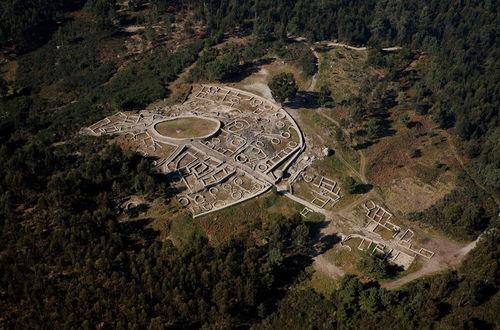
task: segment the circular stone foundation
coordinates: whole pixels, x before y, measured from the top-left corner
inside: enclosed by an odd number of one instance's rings
[[[177,141],[188,140],[200,140],[209,138],[218,132],[221,126],[221,124],[219,120],[211,118],[198,116],[181,116],[154,123],[152,126],[152,130],[157,136]]]

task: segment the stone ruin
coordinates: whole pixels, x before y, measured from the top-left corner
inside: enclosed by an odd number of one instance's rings
[[[178,191],[177,198],[179,203],[190,210],[194,218],[232,206],[255,197],[267,191],[280,180],[304,147],[304,141],[302,133],[292,117],[275,103],[248,92],[232,88],[210,85],[203,85],[194,88],[187,100],[183,104],[140,111],[138,114],[120,112],[104,119],[84,129],[84,133],[96,136],[110,134],[116,135],[142,155],[152,159],[155,166],[169,177],[173,187]],[[156,129],[156,125],[173,119],[190,117],[210,120],[217,123],[216,128],[206,136],[181,138],[163,135]],[[328,181],[323,180],[318,187],[331,193]]]
[[[276,185],[286,175],[286,183],[279,185],[285,194],[305,206],[300,215],[305,217],[312,212],[326,213],[326,209],[334,206],[342,197],[339,185],[336,181],[318,174],[313,169],[313,162],[327,155],[326,147],[316,153],[313,147],[304,153],[305,141],[302,133],[293,118],[283,109],[273,102],[248,92],[223,86],[201,85],[194,88],[186,101],[182,104],[143,110],[138,113],[119,112],[83,129],[82,133],[95,136],[106,135],[115,135],[119,142],[124,144],[151,160],[154,166],[167,175],[172,187],[176,190],[178,203],[188,209],[196,218],[246,201],[264,193]],[[352,234],[344,237],[341,244],[352,238],[362,239],[357,249],[362,250],[368,249],[407,269],[418,255],[430,259],[435,253],[423,248],[414,248],[412,242],[414,234],[409,228],[405,231],[390,221],[392,214],[372,201],[361,204],[369,219],[366,235]],[[213,130],[197,135],[182,137],[165,135],[157,129],[157,125],[182,118],[208,121],[214,126]],[[392,240],[386,241],[370,237],[379,228],[392,232]],[[294,189],[301,186],[309,195],[302,197],[294,195]],[[329,149],[328,154],[334,153]]]

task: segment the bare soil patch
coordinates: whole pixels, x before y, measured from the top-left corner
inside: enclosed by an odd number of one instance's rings
[[[425,247],[440,252],[431,259],[423,264],[420,269],[410,274],[392,282],[382,284],[382,287],[389,289],[395,289],[415,279],[438,272],[442,271],[450,267],[455,266],[460,263],[471,249],[475,247],[477,240],[466,245],[458,243],[442,238],[433,237],[433,238],[420,240],[420,242],[425,242]]]

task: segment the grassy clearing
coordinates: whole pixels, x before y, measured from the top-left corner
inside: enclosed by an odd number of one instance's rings
[[[177,245],[182,245],[189,241],[192,235],[200,235],[208,238],[211,244],[218,245],[247,229],[259,219],[265,221],[272,214],[278,214],[289,217],[302,211],[304,206],[278,194],[273,190],[264,195],[246,202],[197,219],[192,219],[191,215],[174,200],[168,202],[162,199],[158,199],[150,203],[146,202],[147,207],[142,211],[132,217],[127,214],[122,215],[121,222],[150,220],[146,227],[159,231],[158,240],[170,239]],[[312,211],[307,217],[303,218],[306,223],[318,223],[324,221],[324,216]],[[134,197],[143,200],[140,196]]]
[[[210,241],[213,245],[218,245],[224,242],[233,236],[244,231],[244,229],[253,224],[259,219],[266,221],[270,214],[279,214],[288,217],[298,213],[303,209],[303,206],[285,197],[278,195],[274,189],[259,197],[253,199],[241,204],[196,219],[196,223],[204,230]],[[318,222],[324,220],[321,215],[311,213],[304,220],[308,222]]]
[[[336,211],[337,210],[341,210],[346,206],[351,205],[354,201],[359,200],[360,200],[365,196],[362,194],[350,194],[344,190],[341,190],[342,197],[337,203],[335,206]]]
[[[172,235],[171,228],[171,224],[176,221],[176,219],[189,216],[187,212],[179,206],[176,201],[167,201],[162,198],[155,199],[153,202],[146,202],[142,196],[132,196],[131,199],[141,201],[137,212],[126,212],[120,216],[119,221],[122,222],[133,222],[150,221],[144,228],[149,228],[159,232],[157,239],[162,241],[170,237],[176,238],[177,233],[175,231]]]
[[[445,134],[433,123],[426,117],[417,115],[411,110],[404,109],[398,106],[390,110],[393,122],[392,127],[395,131],[394,135],[388,136],[380,139],[364,152],[371,161],[368,174],[370,182],[376,186],[380,186],[386,198],[386,202],[393,211],[399,211],[403,213],[422,210],[427,208],[435,203],[455,187],[456,175],[460,167],[454,155],[449,149]],[[408,128],[397,118],[404,113],[408,114],[411,121],[420,123],[418,127]],[[420,156],[412,157],[410,150],[420,150]]]
[[[7,81],[14,82],[15,82],[17,69],[18,69],[18,62],[16,61],[8,61],[4,64],[0,66],[0,77],[1,77]],[[4,60],[4,56],[0,56],[0,61]]]
[[[337,126],[333,123],[331,121],[325,120],[325,118],[319,114],[318,114],[316,110],[306,109],[300,109],[300,115],[303,122],[305,124],[309,127],[308,128],[313,130],[316,129],[315,131],[317,134],[317,128],[322,128],[325,137],[331,137],[333,141],[333,136],[337,130]]]
[[[342,103],[359,94],[362,80],[374,71],[368,68],[365,64],[367,57],[367,51],[360,51],[350,50],[339,47],[334,48],[320,53],[320,71],[318,77],[318,89],[325,85],[331,90],[333,99],[337,103]]]
[[[375,233],[379,234],[384,240],[391,240],[393,235],[394,235],[394,232],[391,231],[380,226],[375,230]],[[395,221],[392,221],[394,219],[391,219],[391,223],[392,222],[395,223]]]
[[[340,179],[346,176],[353,175],[352,171],[337,157],[333,156],[328,156],[318,161],[313,164],[314,168],[318,171],[318,174],[329,178],[337,178],[340,183]]]
[[[182,245],[188,242],[193,235],[200,235],[206,237],[206,235],[202,229],[197,225],[195,221],[192,217],[188,215],[177,217],[172,220],[170,226],[170,233],[169,238],[177,245]]]
[[[342,179],[348,176],[358,177],[356,173],[355,173],[342,162],[339,158],[335,156],[329,156],[314,162],[311,166],[312,171],[318,175],[326,177],[335,181],[341,186]],[[310,201],[317,196],[311,191],[319,189],[302,181],[300,181],[294,184],[294,194],[306,200]],[[341,192],[342,198],[332,207],[330,204],[326,207],[333,210],[341,208],[345,205],[348,205],[357,199],[363,198],[363,194],[350,194],[341,187]],[[357,182],[360,182],[359,178]]]
[[[351,246],[351,251],[348,250],[348,248],[337,245],[332,248],[324,253],[324,257],[329,261],[336,266],[341,268],[347,273],[359,275],[362,275],[358,270],[356,266],[358,262],[362,256],[362,251],[358,250],[358,246],[360,241],[359,239],[352,239],[343,245]]]
[[[300,69],[295,66],[288,64],[284,64],[278,60],[271,64],[263,67],[269,72],[269,81],[274,76],[281,73],[292,73],[296,80],[299,90],[307,90],[311,84],[312,79],[313,78],[303,73]]]
[[[309,277],[306,281],[301,282],[297,289],[311,288],[315,290],[316,292],[321,293],[326,295],[339,288],[339,281],[328,276],[320,271],[316,271],[313,266],[309,266],[305,271],[309,273]]]
[[[340,128],[338,127],[331,121],[322,116],[314,110],[306,109],[301,109],[300,114],[302,121],[301,129],[307,134],[305,135],[311,137],[318,134],[318,132],[322,132],[321,137],[317,137],[318,143],[329,146],[333,146],[336,148],[336,152],[341,154],[342,157],[355,169],[359,169],[360,157],[358,153],[350,146],[344,142],[337,141],[335,135]]]
[[[217,127],[217,123],[213,121],[200,118],[192,117],[186,118],[179,118],[158,123],[154,128],[162,135],[174,138],[191,138],[202,137],[207,135],[214,131]]]

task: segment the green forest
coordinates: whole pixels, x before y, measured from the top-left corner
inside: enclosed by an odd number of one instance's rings
[[[500,193],[500,76],[498,28],[500,21],[497,1],[375,0],[272,0],[130,0],[126,16],[115,0],[75,0],[35,1],[7,0],[0,2],[0,51],[16,61],[18,66],[14,80],[0,79],[0,328],[139,329],[203,328],[208,329],[391,329],[494,329],[499,327],[500,244],[498,210],[485,191]],[[386,56],[380,48],[396,45],[431,55],[427,71],[413,83],[416,91],[411,100],[419,111],[453,136],[469,170],[460,177],[461,186],[424,212],[411,213],[411,221],[423,223],[461,240],[481,239],[460,266],[410,282],[398,290],[386,290],[376,281],[364,281],[353,275],[345,275],[339,288],[324,295],[302,285],[308,278],[314,227],[299,217],[270,214],[246,224],[240,233],[219,246],[212,246],[204,235],[193,233],[187,245],[157,240],[158,233],[139,221],[129,225],[119,221],[119,205],[127,196],[139,194],[148,198],[170,198],[174,194],[165,177],[157,173],[143,157],[109,142],[109,138],[80,136],[79,130],[117,111],[142,109],[155,101],[173,96],[171,84],[190,66],[187,83],[202,81],[232,81],[269,50],[280,51],[311,77],[315,71],[315,59],[307,49],[287,44],[288,38],[301,36],[310,41],[337,40],[354,45],[370,47],[369,62],[390,72],[389,79],[396,79],[406,55]],[[168,49],[156,45],[157,36],[143,32],[153,46],[146,52],[125,58],[120,57],[127,36],[120,26],[137,24],[164,25],[166,30],[182,30],[184,43]],[[245,46],[216,47],[229,35],[251,36],[252,42]],[[292,98],[298,90],[285,76],[273,83],[282,89],[279,99]],[[330,95],[324,94],[320,103],[331,103]],[[471,176],[486,190],[479,190]],[[200,25],[204,32],[194,35]]]

